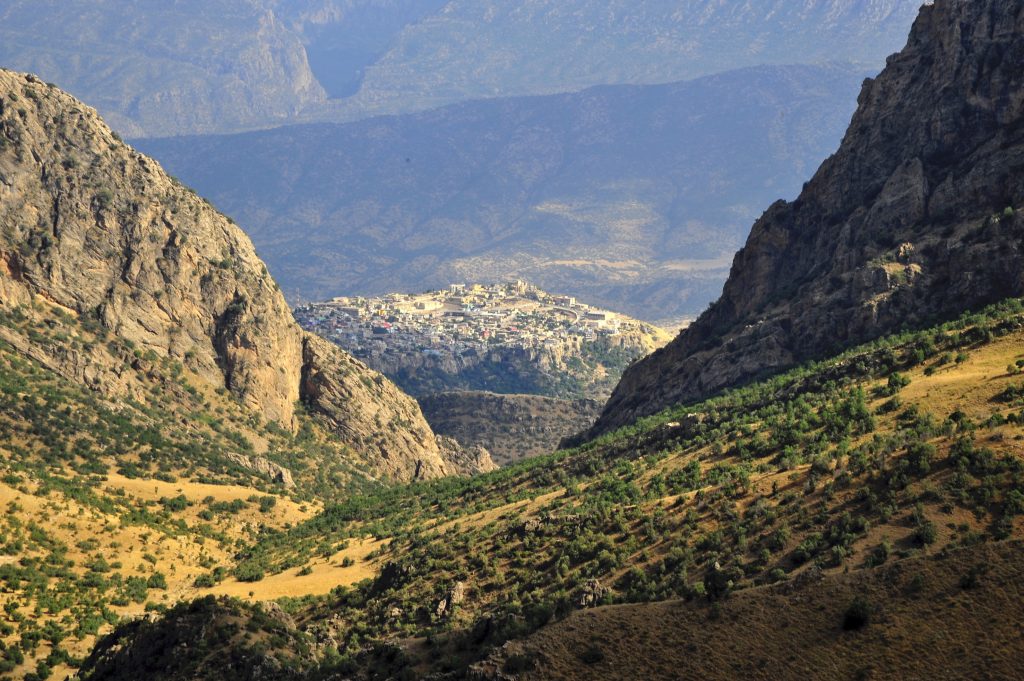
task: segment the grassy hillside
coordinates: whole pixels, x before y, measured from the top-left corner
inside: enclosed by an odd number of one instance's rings
[[[225,392],[198,388],[206,384],[183,365],[142,352],[92,326],[84,326],[68,311],[38,298],[36,305],[0,314],[0,504],[5,510],[0,526],[0,672],[15,674],[74,666],[92,646],[96,636],[124,617],[158,610],[201,593],[250,593],[230,577],[237,551],[271,529],[281,530],[314,516],[326,498],[342,499],[377,485],[350,452],[336,444],[307,416],[296,436],[260,419]],[[124,371],[137,378],[144,391],[113,401],[56,375],[12,345],[26,338],[45,356],[82,352],[100,342],[124,362]],[[365,568],[354,565],[330,574],[320,570],[313,592],[365,575]],[[254,590],[261,599],[278,596],[270,580]],[[353,541],[350,561],[370,551]],[[264,462],[262,473],[245,462]]]
[[[516,678],[545,680],[692,679],[697,680],[776,679],[1017,679],[1024,646],[1018,623],[1006,615],[1024,609],[1024,596],[1018,587],[1024,577],[1024,546],[1018,540],[989,546],[940,552],[891,563],[883,567],[745,591],[728,600],[712,604],[700,601],[616,606],[578,613],[505,650],[478,668],[485,679],[502,670],[523,670]]]
[[[1024,305],[1015,300],[928,330],[892,337],[706,402],[676,408],[579,448],[538,458],[472,480],[444,480],[355,497],[287,530],[266,532],[240,554],[242,574],[297,573],[354,541],[371,537],[381,542],[369,557],[383,567],[375,578],[334,589],[328,597],[283,600],[298,634],[327,641],[314,665],[326,669],[415,678],[430,671],[459,670],[505,640],[521,637],[582,607],[675,599],[713,603],[751,587],[790,581],[809,573],[843,573],[1020,536],[1024,509],[1024,465],[1020,453],[1024,419]]]

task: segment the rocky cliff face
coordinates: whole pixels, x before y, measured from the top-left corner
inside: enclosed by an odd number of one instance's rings
[[[442,450],[414,402],[381,377],[322,340],[300,330],[281,294],[244,233],[200,198],[165,174],[158,164],[121,143],[90,108],[30,76],[0,70],[0,307],[31,306],[38,296],[61,306],[90,328],[130,343],[140,357],[149,354],[178,360],[213,387],[224,388],[255,413],[291,429],[296,424],[295,405],[299,400],[327,420],[340,437],[379,472],[401,480],[459,472]],[[101,345],[47,353],[22,336],[5,339],[49,368],[113,397],[137,394],[123,362]]]
[[[1023,221],[1017,213],[1024,198],[1024,6],[1019,0],[940,0],[922,9],[905,50],[890,58],[882,75],[864,84],[857,111],[839,151],[822,166],[795,202],[774,204],[754,226],[745,247],[737,255],[721,299],[667,347],[631,368],[625,375],[590,435],[603,432],[676,403],[694,400],[866,340],[992,301],[1024,293]]]
[[[305,107],[323,102],[328,97],[311,70],[302,40],[265,2],[250,0],[199,0],[114,2],[109,0],[11,0],[0,7],[0,63],[9,68],[36,73],[83,98],[100,109],[115,128],[126,135],[172,135],[203,131],[222,131],[277,124]]]
[[[435,432],[452,437],[466,447],[484,447],[499,465],[505,466],[523,459],[556,451],[562,439],[589,426],[600,412],[601,402],[586,399],[566,400],[534,395],[504,395],[485,392],[449,392],[430,395],[418,399],[426,418]]]

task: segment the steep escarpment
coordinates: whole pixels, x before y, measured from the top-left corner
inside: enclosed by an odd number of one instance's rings
[[[697,399],[849,346],[1024,291],[1023,219],[1017,214],[1024,197],[1024,8],[1017,0],[942,0],[922,9],[905,50],[891,58],[881,76],[864,84],[858,109],[839,151],[825,162],[795,202],[774,204],[754,226],[745,247],[737,255],[721,299],[670,345],[628,370],[591,434],[603,432],[676,403]]]
[[[33,77],[0,70],[0,310],[30,309],[41,300],[60,307],[98,335],[129,343],[138,358],[171,358],[202,378],[211,389],[224,389],[257,416],[292,430],[297,425],[296,402],[304,402],[309,411],[322,415],[359,459],[365,459],[375,471],[397,478],[432,477],[458,471],[447,460],[415,403],[382,378],[329,344],[300,330],[283,297],[245,234],[227,218],[162,171],[158,164],[122,144],[91,108]],[[51,347],[34,343],[31,335],[3,329],[2,339],[45,367],[111,397],[146,399],[124,359],[104,344]]]
[[[169,135],[233,130],[277,124],[303,109],[325,101],[327,94],[312,72],[302,40],[271,3],[254,0],[185,0],[171,3],[148,0],[127,3],[104,0],[11,0],[0,6],[0,64],[21,71],[29,71],[57,84],[96,106],[115,129],[126,135]]]
[[[465,391],[438,393],[418,398],[425,417],[435,432],[451,437],[465,446],[483,446],[492,456],[497,464],[504,466],[526,458],[555,451],[562,439],[589,426],[600,412],[601,402],[587,399],[566,400],[536,395],[509,395],[486,392]]]

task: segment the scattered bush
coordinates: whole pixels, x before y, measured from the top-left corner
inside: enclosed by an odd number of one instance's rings
[[[862,629],[870,623],[872,613],[872,609],[866,597],[862,596],[857,596],[849,605],[846,609],[843,616],[842,627],[844,631],[853,631]]]

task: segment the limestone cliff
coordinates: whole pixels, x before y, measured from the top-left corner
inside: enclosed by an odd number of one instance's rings
[[[1023,219],[1017,214],[1024,197],[1024,9],[1020,0],[941,0],[922,8],[904,51],[890,58],[881,75],[864,83],[856,113],[839,151],[827,160],[794,203],[777,202],[756,222],[744,248],[737,255],[721,298],[671,344],[627,371],[590,435],[595,435],[672,405],[700,398],[881,335],[959,313],[974,306],[1024,293]]]
[[[234,223],[166,174],[158,164],[122,144],[91,108],[33,77],[0,70],[0,307],[31,306],[37,296],[64,307],[86,325],[130,343],[141,356],[151,353],[181,361],[214,388],[225,388],[249,409],[290,429],[296,425],[295,404],[300,401],[325,418],[343,441],[381,473],[401,480],[460,472],[442,450],[415,403],[380,376],[317,337],[305,333],[297,326],[285,301],[247,237]],[[134,395],[131,373],[123,371],[124,362],[100,345],[47,355],[27,337],[6,339],[44,365],[110,396]]]

